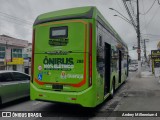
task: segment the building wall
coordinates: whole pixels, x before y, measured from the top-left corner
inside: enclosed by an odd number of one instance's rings
[[[7,66],[5,60],[8,59],[6,60],[10,61],[12,55],[12,61],[15,58],[20,59],[18,58],[23,58],[23,54],[25,54],[25,48],[28,47],[28,41],[26,40],[17,39],[9,36],[4,35],[0,35],[0,47],[3,47],[1,46],[5,47],[5,56],[1,54],[2,55],[2,57],[0,57],[0,70],[6,70],[4,69],[11,70],[16,70],[22,72],[26,71],[25,70],[25,68],[24,63],[20,64],[18,64],[17,62],[11,61],[13,62],[9,64],[8,62]],[[0,52],[2,53],[3,51],[1,52],[1,49]]]

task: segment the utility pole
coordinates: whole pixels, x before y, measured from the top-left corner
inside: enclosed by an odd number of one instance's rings
[[[144,51],[145,63],[147,59],[146,54],[146,40],[144,38]]]
[[[146,41],[147,43],[149,39],[144,39],[144,52],[145,62],[147,62],[147,58],[146,49]]]
[[[138,77],[141,77],[141,54],[140,41],[140,28],[139,15],[139,4],[138,0],[137,1],[137,41],[138,47],[137,51],[138,55]]]

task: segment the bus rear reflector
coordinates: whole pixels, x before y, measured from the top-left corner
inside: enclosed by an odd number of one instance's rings
[[[31,79],[32,84],[33,83],[34,69],[34,55],[35,41],[35,29],[33,30],[32,39],[32,52],[31,65],[31,77],[32,75]]]
[[[40,94],[38,95],[41,97],[44,95]]]
[[[71,98],[71,100],[76,100],[76,98]]]
[[[90,35],[89,42],[89,86],[93,85],[92,84],[92,25],[90,22],[89,27],[89,37]]]

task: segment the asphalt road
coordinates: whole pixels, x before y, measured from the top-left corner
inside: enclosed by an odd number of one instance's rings
[[[49,120],[66,119],[70,120],[74,119],[99,119],[101,118],[106,120],[108,112],[115,111],[115,109],[119,106],[120,106],[122,99],[126,97],[126,94],[125,94],[129,87],[131,87],[130,84],[131,80],[136,76],[135,72],[131,72],[129,77],[128,81],[119,88],[116,92],[113,99],[109,100],[109,99],[104,102],[104,103],[93,109],[87,109],[77,105],[62,104],[46,102],[34,101],[30,101],[29,98],[27,98],[19,100],[5,104],[1,106],[0,111],[25,111],[38,112],[45,111],[51,113],[49,114],[55,117],[32,118],[24,118],[22,119],[29,120],[38,120],[43,119]],[[0,120],[10,120],[11,118],[0,118]],[[14,120],[19,120],[23,118],[13,118],[11,119]]]

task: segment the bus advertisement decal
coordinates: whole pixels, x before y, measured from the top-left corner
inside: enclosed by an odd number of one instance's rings
[[[74,68],[74,65],[60,64],[53,64],[55,65],[51,64],[44,64],[44,70],[62,70],[66,71],[70,70]]]
[[[40,71],[42,70],[42,66],[40,64],[38,67],[39,72]]]
[[[44,66],[44,70],[66,70],[64,71],[70,70],[74,68],[74,65],[73,58],[49,58],[46,56],[43,61]]]
[[[67,72],[63,71],[61,73],[61,77],[60,75],[61,79],[66,79],[66,73]]]
[[[62,71],[60,77],[62,79],[68,79],[66,78],[73,79],[83,79],[83,77],[84,79],[83,74],[68,74],[64,71]]]
[[[46,55],[43,61],[43,64],[74,64],[73,59],[74,58],[48,58]]]
[[[42,74],[40,72],[38,75],[38,80],[42,80]]]

